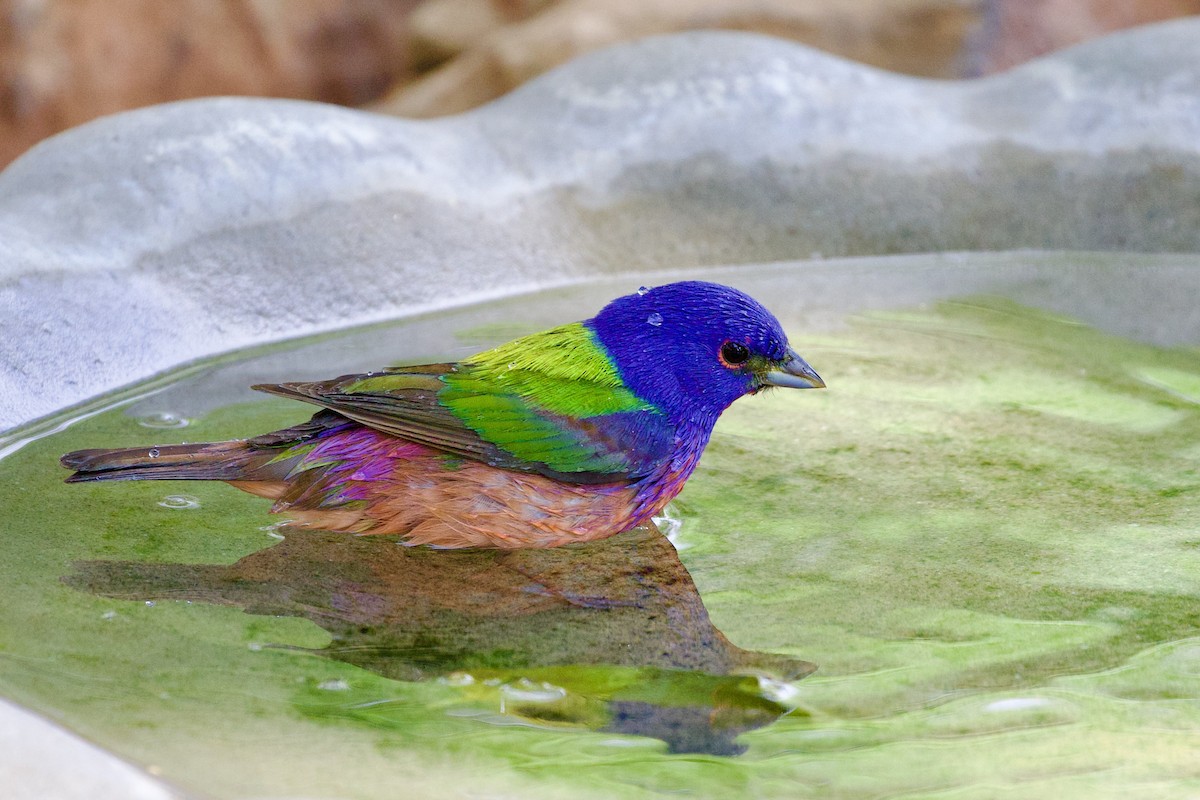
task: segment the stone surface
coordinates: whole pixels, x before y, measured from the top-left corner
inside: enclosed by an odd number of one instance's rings
[[[601,273],[825,256],[975,249],[1055,248],[1197,252],[1200,248],[1200,19],[1124,33],[980,82],[935,83],[883,73],[782,41],[741,34],[705,33],[646,40],[586,58],[472,114],[421,123],[295,101],[221,99],[172,104],[110,117],[49,140],[0,174],[0,337],[0,426],[15,425],[198,356],[264,341]]]
[[[416,0],[290,0],[286,4],[243,0],[215,3],[210,0],[180,0],[167,4],[151,0],[50,0],[43,2],[0,0],[0,166],[7,163],[43,137],[104,114],[170,100],[211,95],[267,95],[359,104],[376,98],[408,68],[406,18]]]
[[[248,95],[311,99],[353,105],[377,100],[388,88],[393,90],[388,109],[404,116],[431,117],[472,108],[583,52],[650,34],[718,28],[761,32],[798,41],[881,68],[929,77],[956,78],[1001,70],[1059,48],[1137,24],[1200,13],[1200,0],[1130,0],[1116,4],[1085,0],[772,0],[752,3],[736,0],[297,0],[290,2],[181,0],[168,6],[148,0],[0,0],[0,167],[44,137],[105,114],[151,104],[201,96]]]
[[[725,29],[751,31],[794,40],[876,67],[930,77],[953,77],[962,74],[967,42],[982,22],[984,0],[857,0],[850,2],[771,0],[750,4],[737,0],[565,0],[525,20],[519,20],[530,10],[516,2],[512,10],[460,0],[440,0],[421,16],[422,40],[431,43],[424,49],[448,54],[458,47],[462,53],[441,68],[393,91],[376,109],[405,117],[430,117],[467,110],[499,96],[578,55],[643,36],[701,29]],[[501,25],[506,15],[519,21]]]
[[[109,800],[172,800],[177,794],[140,771],[93,745],[5,701],[0,699],[0,745],[6,756],[0,760],[0,785],[4,785],[4,796],[10,800]]]

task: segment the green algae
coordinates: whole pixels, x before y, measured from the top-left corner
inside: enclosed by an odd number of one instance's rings
[[[1147,346],[1002,300],[982,298],[859,317],[838,334],[793,334],[796,347],[830,383],[824,392],[774,392],[737,402],[724,416],[697,473],[676,503],[683,519],[681,555],[716,626],[737,646],[812,660],[821,666],[787,698],[798,709],[773,724],[740,734],[744,756],[672,755],[661,741],[599,730],[609,712],[586,696],[686,705],[689,689],[628,667],[475,668],[471,680],[408,682],[385,677],[382,667],[321,656],[332,636],[309,620],[265,608],[217,606],[165,590],[152,602],[96,596],[61,582],[82,561],[228,566],[273,545],[267,503],[220,485],[154,483],[65,486],[55,460],[70,449],[244,436],[302,421],[306,409],[276,400],[218,408],[181,430],[149,431],[119,411],[106,412],[28,444],[2,462],[0,691],[185,786],[210,795],[451,796],[642,797],[668,791],[700,796],[1186,797],[1200,790],[1200,501],[1200,353]],[[564,700],[501,710],[505,685],[571,686]],[[166,494],[190,494],[200,507],[174,510],[156,504]]]

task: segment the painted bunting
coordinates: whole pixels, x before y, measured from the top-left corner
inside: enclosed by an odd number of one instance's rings
[[[460,362],[402,367],[322,381],[256,385],[255,389],[324,407],[304,424],[243,440],[112,450],[81,450],[63,456],[61,464],[76,471],[67,482],[155,479],[218,480],[274,501],[272,511],[287,514],[291,525],[362,534],[398,534],[405,543],[446,547],[549,547],[604,538],[645,523],[679,492],[698,461],[720,413],[739,397],[770,387],[822,388],[823,380],[790,346],[777,319],[747,294],[718,284],[690,280],[647,289],[615,299],[591,319],[523,337]]]

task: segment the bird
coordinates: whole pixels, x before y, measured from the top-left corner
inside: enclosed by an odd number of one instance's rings
[[[777,318],[745,292],[709,281],[682,281],[639,290],[609,302],[592,318],[528,335],[456,362],[393,367],[320,381],[254,385],[253,389],[321,407],[307,422],[247,439],[120,449],[79,450],[62,456],[60,464],[74,471],[66,482],[169,479],[221,481],[274,502],[270,511],[284,515],[286,527],[396,536],[404,544],[447,548],[546,548],[606,538],[646,523],[677,495],[695,468],[721,413],[738,398],[772,388],[825,388],[825,382],[791,346]]]

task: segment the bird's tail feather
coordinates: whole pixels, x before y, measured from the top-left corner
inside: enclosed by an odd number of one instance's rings
[[[92,449],[75,451],[62,456],[60,464],[75,471],[66,481],[75,482],[118,480],[262,480],[271,477],[261,474],[271,455],[251,447],[244,440],[220,442],[170,445],[121,449]]]

